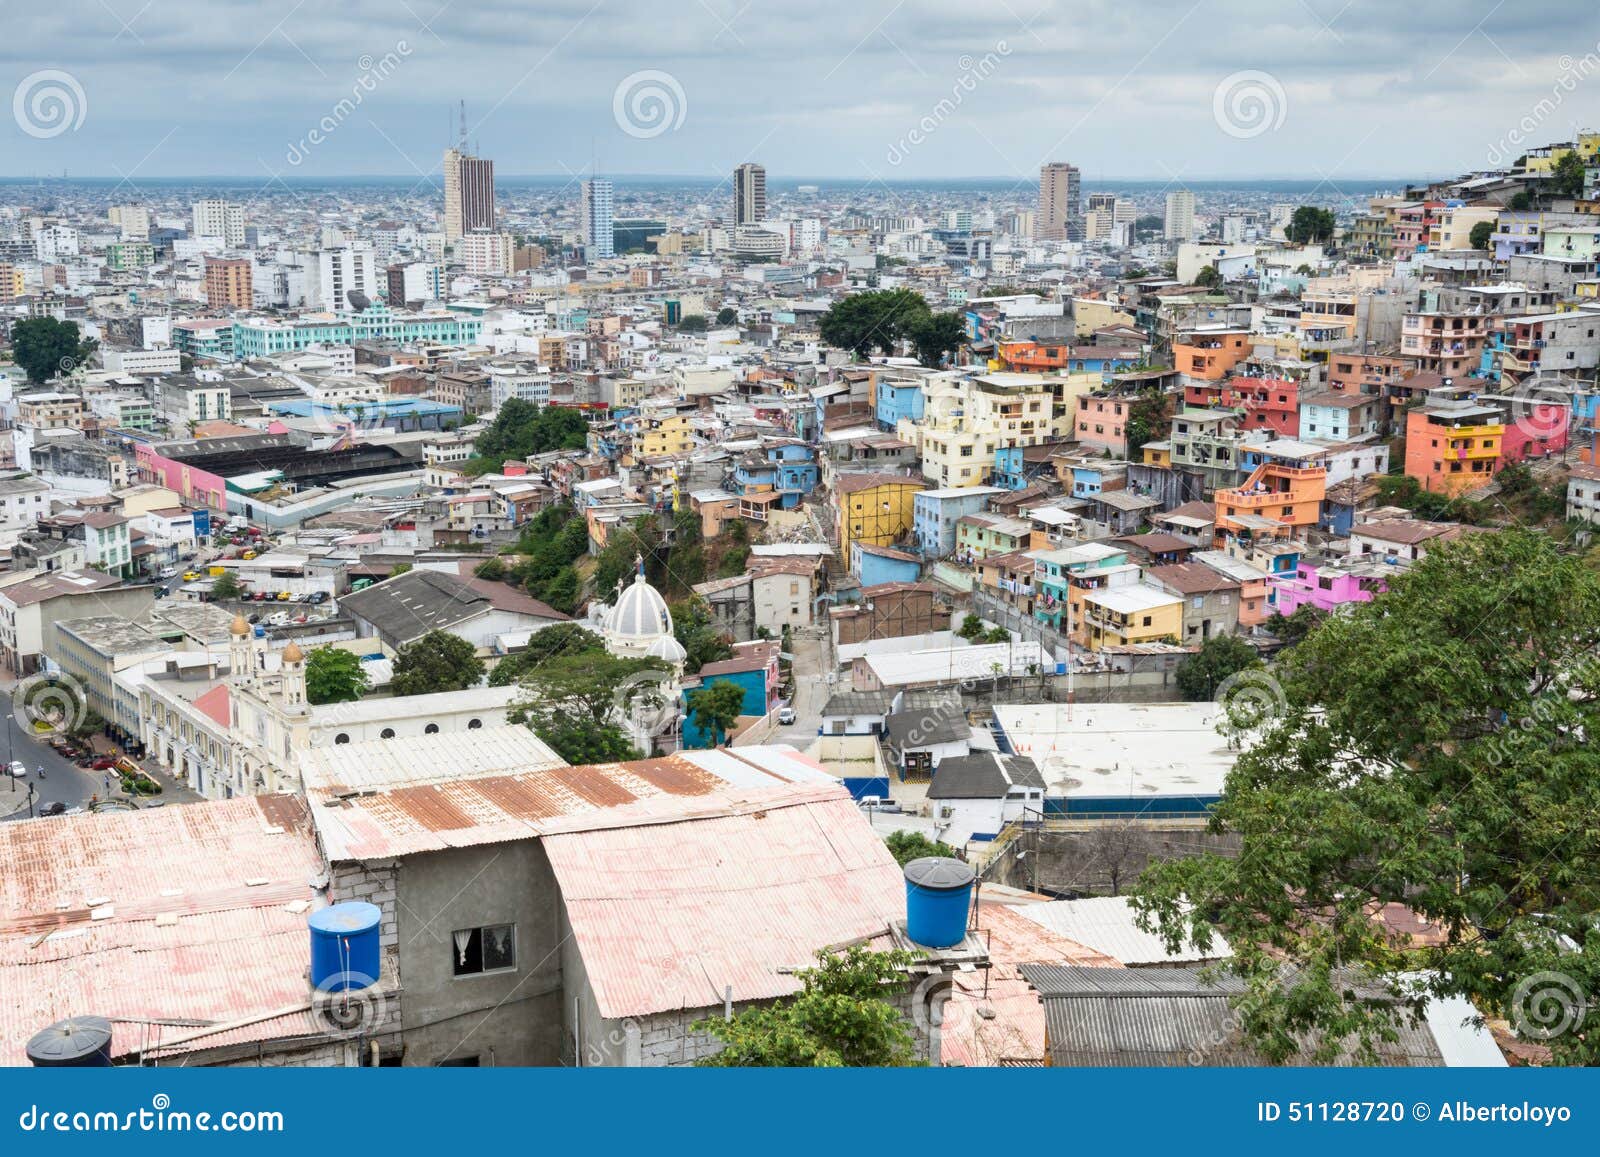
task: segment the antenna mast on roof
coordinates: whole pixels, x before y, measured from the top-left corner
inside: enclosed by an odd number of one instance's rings
[[[467,153],[467,141],[468,133],[464,99],[459,102],[459,150],[463,153]]]

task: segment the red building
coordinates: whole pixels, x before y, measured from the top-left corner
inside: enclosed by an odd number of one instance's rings
[[[1245,430],[1270,430],[1277,438],[1296,438],[1299,432],[1299,382],[1282,378],[1236,376],[1221,382],[1192,381],[1185,386],[1185,405],[1192,408],[1233,409],[1243,412],[1239,427]]]

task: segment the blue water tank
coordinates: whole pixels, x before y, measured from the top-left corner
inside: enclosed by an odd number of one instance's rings
[[[364,902],[344,902],[313,912],[308,920],[310,935],[310,978],[313,987],[319,991],[334,992],[365,988],[375,983],[380,974],[380,928],[382,913],[377,906]]]
[[[907,909],[907,932],[915,943],[932,948],[949,948],[965,939],[975,873],[968,865],[958,860],[944,857],[925,857],[910,861],[904,868]]]

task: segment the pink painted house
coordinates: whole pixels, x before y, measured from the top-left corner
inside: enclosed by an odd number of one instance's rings
[[[1330,612],[1345,604],[1371,601],[1375,595],[1387,591],[1386,571],[1391,573],[1396,569],[1383,563],[1360,562],[1352,566],[1339,566],[1328,564],[1301,563],[1295,575],[1273,577],[1269,597],[1274,611],[1285,616],[1291,615],[1302,606],[1310,605],[1324,612]]]
[[[193,467],[160,454],[150,444],[139,444],[134,447],[141,480],[157,483],[177,492],[187,502],[220,511],[226,510],[227,488],[225,480],[216,474]]]

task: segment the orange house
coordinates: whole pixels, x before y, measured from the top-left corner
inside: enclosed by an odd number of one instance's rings
[[[1498,409],[1465,401],[1436,403],[1411,410],[1407,415],[1405,472],[1430,492],[1453,495],[1482,486],[1491,481],[1502,465],[1501,448],[1505,428],[1502,413]]]
[[[1173,344],[1174,368],[1186,377],[1219,382],[1252,352],[1250,330],[1219,326],[1200,328],[1175,335]]]
[[[1313,461],[1246,447],[1245,454],[1259,453],[1263,458],[1241,487],[1218,490],[1215,495],[1216,517],[1215,531],[1219,545],[1229,538],[1282,537],[1300,538],[1319,523],[1322,504],[1326,495],[1326,467]]]

